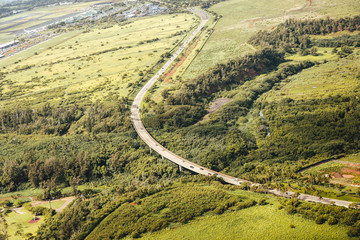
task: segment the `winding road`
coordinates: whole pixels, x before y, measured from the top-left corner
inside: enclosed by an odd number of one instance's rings
[[[135,97],[131,107],[131,121],[136,131],[140,137],[150,148],[150,149],[155,151],[161,155],[163,159],[165,158],[177,164],[181,168],[185,168],[197,173],[209,176],[214,175],[221,178],[227,183],[235,185],[239,185],[243,182],[248,182],[252,185],[260,186],[260,184],[250,182],[246,180],[240,179],[200,166],[177,155],[167,149],[155,140],[148,132],[145,128],[141,120],[140,113],[140,108],[142,100],[147,92],[155,83],[165,71],[189,44],[205,25],[209,18],[208,14],[206,12],[199,10],[191,9],[190,11],[200,16],[201,20],[200,24],[187,39],[171,57],[161,68],[144,86]],[[300,194],[297,199],[312,202],[316,202],[324,204],[332,204],[334,205],[348,207],[351,202],[333,199],[323,198],[305,194]],[[268,190],[268,192],[281,197],[290,197],[293,193],[289,192],[285,193],[273,188],[272,190]]]

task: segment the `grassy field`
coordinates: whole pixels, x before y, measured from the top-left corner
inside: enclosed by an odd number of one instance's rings
[[[304,70],[300,73],[290,77],[284,82],[282,86],[267,93],[260,98],[260,101],[264,100],[277,102],[284,98],[291,98],[295,100],[320,99],[331,95],[348,93],[349,91],[353,91],[358,87],[359,83],[357,74],[360,70],[360,62],[359,49],[358,52],[353,54],[352,59],[341,59],[322,64],[309,69]],[[306,56],[300,60],[311,60],[305,58]]]
[[[103,1],[93,1],[95,2],[76,3],[78,4],[58,6],[44,7],[36,8],[31,11],[28,11],[0,19],[0,44],[8,42],[13,40],[16,35],[16,31],[17,31],[34,26],[38,24],[41,24],[55,18],[64,16],[69,14],[78,12],[96,3],[99,3]]]
[[[341,226],[317,225],[312,221],[308,220],[296,215],[289,215],[282,210],[278,210],[278,203],[275,197],[271,196],[267,196],[267,200],[270,204],[263,206],[257,206],[239,211],[227,212],[221,215],[213,215],[209,214],[205,216],[196,219],[185,225],[180,226],[176,228],[168,228],[155,233],[145,235],[140,239],[220,239],[348,239],[346,232],[346,228]],[[263,197],[263,195],[241,191],[242,196],[245,194],[252,198],[256,198]],[[292,229],[291,225],[295,226]]]
[[[285,1],[275,0],[263,0],[250,2],[243,0],[228,0],[213,6],[209,9],[223,16],[215,27],[214,32],[202,50],[184,75],[184,78],[191,78],[204,71],[215,64],[237,57],[242,56],[255,50],[252,46],[246,43],[251,35],[260,30],[270,30],[280,23],[289,18],[316,18],[322,16],[338,17],[347,16],[353,16],[359,14],[360,6],[357,1],[353,0],[340,1],[338,0],[326,0],[312,1],[312,4],[306,1],[299,1],[289,0]]]
[[[10,239],[14,240],[21,239],[25,239],[21,236],[23,236],[27,233],[35,233],[38,227],[44,222],[44,218],[40,216],[40,220],[36,223],[29,223],[29,222],[34,216],[33,214],[28,211],[24,208],[23,208],[20,213],[12,211],[12,212],[8,214],[5,218],[8,225],[7,231],[9,238]]]
[[[24,97],[32,105],[40,104],[45,100],[51,103],[59,103],[65,100],[72,101],[82,99],[81,102],[100,100],[109,95],[127,96],[139,82],[142,75],[149,69],[154,66],[164,52],[171,50],[183,36],[174,34],[182,30],[189,30],[195,23],[195,18],[189,14],[179,14],[177,15],[166,15],[142,18],[123,26],[117,25],[104,29],[98,28],[85,33],[73,32],[60,36],[55,39],[31,49],[21,55],[17,55],[3,60],[2,64],[7,67],[1,71],[7,73],[4,79],[1,93],[3,106],[13,106]],[[14,59],[21,59],[20,63],[14,64]]]
[[[64,203],[67,201],[63,200],[57,200],[55,201],[51,201],[51,207],[53,209],[57,209],[64,205]],[[37,206],[43,207],[50,208],[50,204],[49,202],[45,202],[47,203],[44,203],[36,205]]]

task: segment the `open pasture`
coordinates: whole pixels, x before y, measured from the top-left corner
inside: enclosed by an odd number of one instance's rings
[[[195,219],[187,224],[178,226],[177,228],[169,228],[153,233],[144,235],[141,239],[207,239],[298,239],[348,239],[346,232],[346,228],[342,226],[331,226],[327,224],[319,225],[315,225],[313,221],[296,215],[289,215],[283,210],[277,210],[278,203],[272,195],[265,200],[271,204],[264,206],[257,206],[239,211],[227,212],[221,215],[208,215]],[[257,194],[249,193],[253,199],[260,196]]]
[[[187,30],[194,26],[196,18],[189,14],[179,14],[175,15],[164,15],[137,19],[126,24],[95,28],[85,32],[73,32],[59,36],[51,41],[42,44],[23,53],[3,60],[2,65],[7,66],[0,71],[4,74],[1,96],[3,105],[15,104],[21,99],[28,99],[30,105],[41,103],[45,100],[59,103],[65,100],[81,102],[101,100],[105,97],[117,95],[125,97],[140,83],[140,79],[159,61],[164,53],[171,50],[183,37],[180,31]],[[30,50],[34,54],[26,54]],[[13,61],[22,57],[21,61]]]
[[[242,56],[248,53],[254,52],[256,49],[246,43],[251,36],[261,30],[271,30],[279,24],[290,18],[299,18],[303,19],[310,18],[316,18],[324,16],[337,17],[358,15],[360,10],[360,6],[357,1],[353,0],[339,1],[341,0],[314,0],[310,1],[300,0],[302,1],[288,0],[283,1],[277,0],[262,0],[256,1],[234,0],[228,0],[212,6],[210,9],[222,17],[216,26],[214,32],[204,47],[192,63],[184,75],[184,78],[191,78],[203,72],[210,67],[214,65],[236,57]]]
[[[354,54],[352,59],[342,59],[325,63],[309,69],[304,70],[300,73],[290,77],[281,84],[280,88],[272,90],[260,98],[265,99],[270,102],[274,101],[278,102],[285,98],[291,98],[295,100],[320,99],[339,94],[345,94],[354,91],[359,85],[358,77],[360,69],[360,55]],[[337,58],[337,57],[334,53],[332,57]],[[309,60],[305,56],[303,60]]]

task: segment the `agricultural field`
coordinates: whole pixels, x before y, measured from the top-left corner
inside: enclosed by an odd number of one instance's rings
[[[76,14],[94,4],[102,2],[103,1],[98,1],[92,2],[79,3],[68,5],[45,7],[36,8],[33,10],[24,12],[0,19],[0,44],[2,44],[11,41],[21,33],[23,32],[23,29],[30,28],[34,26],[43,24],[48,22],[52,22],[53,19],[67,17]]]
[[[155,16],[141,19],[122,25],[115,25],[102,28],[93,29],[87,32],[72,32],[58,37],[48,43],[41,44],[31,50],[34,54],[29,56],[26,52],[3,60],[2,63],[5,67],[0,71],[7,74],[2,80],[1,104],[3,108],[13,107],[21,99],[26,99],[27,105],[36,106],[45,100],[49,103],[57,105],[64,101],[73,102],[82,98],[81,102],[102,100],[108,96],[116,95],[120,97],[128,96],[139,83],[139,79],[149,71],[161,59],[161,55],[167,51],[171,51],[183,37],[179,32],[189,30],[195,23],[195,17],[189,14]],[[14,59],[21,59],[14,63]],[[56,44],[51,47],[51,42]]]
[[[307,1],[303,0],[299,1],[291,0],[282,1],[278,0],[262,0],[253,2],[249,2],[244,0],[228,0],[212,6],[210,10],[215,12],[222,17],[214,28],[215,30],[205,45],[182,77],[185,79],[194,77],[208,69],[209,67],[233,58],[244,56],[245,54],[254,52],[257,49],[246,43],[252,35],[261,30],[272,30],[279,24],[290,18],[306,19],[309,18],[317,18],[326,16],[335,17],[345,16],[350,17],[358,14],[360,10],[360,6],[357,1],[353,0],[340,1],[332,0],[311,0]]]

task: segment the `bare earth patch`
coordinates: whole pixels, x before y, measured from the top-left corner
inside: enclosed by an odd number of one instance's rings
[[[200,123],[205,122],[208,120],[208,116],[212,113],[213,113],[220,109],[223,105],[232,101],[232,99],[230,98],[221,98],[214,100],[210,105],[210,106],[208,110],[207,109],[208,114],[206,114],[202,120],[201,119]]]
[[[340,173],[336,172],[337,173],[333,173],[332,176],[334,178],[342,178],[342,175]]]
[[[352,175],[343,175],[343,177],[349,179],[354,178],[354,176]]]

